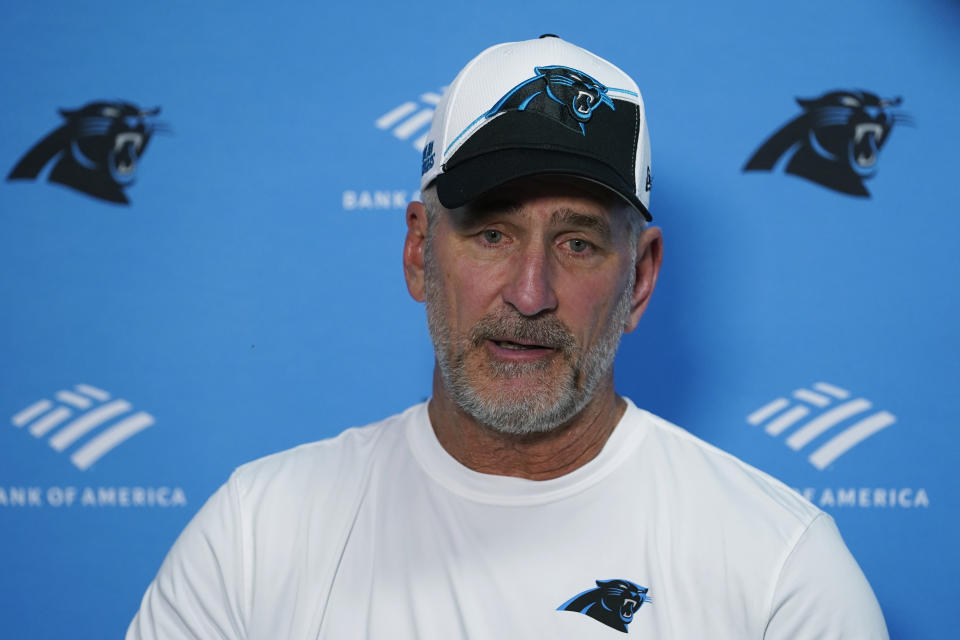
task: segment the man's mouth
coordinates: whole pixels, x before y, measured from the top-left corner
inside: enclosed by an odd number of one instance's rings
[[[481,348],[492,363],[509,364],[534,364],[538,367],[544,367],[557,356],[570,360],[575,352],[576,344],[574,337],[556,317],[547,317],[534,320],[504,316],[502,317],[485,317],[474,326],[470,333],[470,341],[474,348]]]
[[[486,350],[492,362],[522,364],[535,364],[539,367],[545,366],[561,349],[538,343],[506,339],[488,338],[486,344]]]
[[[491,341],[498,346],[505,349],[521,351],[542,349],[552,349],[552,347],[536,344],[528,344],[504,340],[500,340],[492,339]]]

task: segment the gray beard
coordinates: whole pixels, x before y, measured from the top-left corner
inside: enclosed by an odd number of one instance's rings
[[[626,286],[621,292],[596,345],[591,350],[583,351],[568,328],[554,315],[527,317],[508,307],[499,312],[486,315],[472,328],[469,335],[453,341],[447,320],[445,295],[439,283],[439,272],[428,243],[425,258],[425,284],[427,320],[441,377],[453,401],[479,424],[503,434],[524,435],[549,432],[562,426],[582,411],[592,398],[598,385],[611,370],[625,323],[630,313],[635,276],[633,270]],[[493,390],[480,388],[470,379],[465,361],[469,351],[485,349],[485,342],[494,337],[509,337],[517,341],[534,343],[556,349],[567,365],[567,374],[554,378],[547,369],[554,364],[555,358],[533,363],[484,363],[488,376],[495,379],[507,379],[525,376],[539,380],[541,389],[537,392],[503,394]]]

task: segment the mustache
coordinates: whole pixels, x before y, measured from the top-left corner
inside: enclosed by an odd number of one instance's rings
[[[534,344],[555,349],[567,356],[572,355],[576,349],[576,341],[573,334],[565,324],[554,316],[547,316],[528,318],[514,312],[503,314],[489,314],[481,318],[470,331],[469,338],[474,347],[478,347],[488,340],[508,340],[521,343]]]

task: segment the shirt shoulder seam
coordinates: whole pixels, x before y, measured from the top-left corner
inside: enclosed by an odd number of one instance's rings
[[[779,564],[776,574],[776,579],[772,582],[768,597],[766,621],[764,625],[764,637],[766,637],[767,630],[772,619],[774,601],[774,597],[783,577],[783,573],[788,562],[815,523],[825,516],[830,517],[826,513],[821,511],[800,531],[791,544],[787,545],[787,550]]]

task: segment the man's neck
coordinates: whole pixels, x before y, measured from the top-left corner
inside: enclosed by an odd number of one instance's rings
[[[478,423],[455,404],[447,392],[439,373],[434,371],[434,394],[428,408],[430,420],[437,438],[446,451],[464,466],[481,473],[519,477],[535,480],[546,480],[562,476],[584,465],[598,455],[626,409],[626,402],[614,393],[612,374],[600,384],[586,407],[566,424],[548,433],[515,436],[501,433]]]

